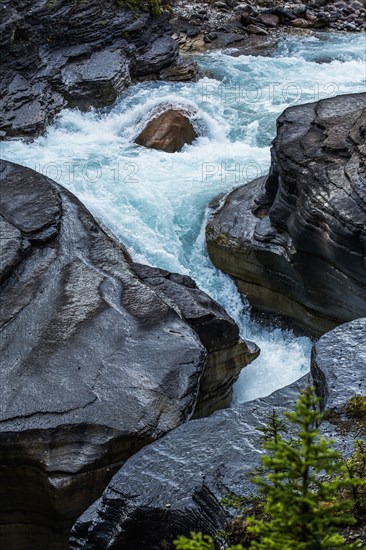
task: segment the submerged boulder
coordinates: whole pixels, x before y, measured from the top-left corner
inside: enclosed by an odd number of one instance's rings
[[[245,343],[240,343],[236,325],[217,304],[197,288],[192,280],[164,272],[163,278],[172,280],[160,291],[145,267],[133,264],[124,246],[102,229],[87,210],[73,195],[51,180],[27,168],[3,161],[0,165],[1,296],[0,361],[1,406],[0,411],[0,547],[9,550],[65,550],[70,529],[75,520],[102,492],[111,477],[125,460],[142,447],[160,437],[191,417],[224,406],[230,394],[230,385],[246,362],[256,357],[257,350],[250,351]],[[207,359],[222,351],[218,376],[214,371],[214,359]],[[212,382],[218,395],[211,394],[207,378],[215,378]],[[192,291],[191,303],[186,303]]]
[[[318,336],[339,324],[366,315],[366,180],[365,163],[366,93],[333,97],[316,103],[287,108],[277,121],[277,135],[272,150],[272,162],[269,175],[233,191],[227,198],[222,208],[212,216],[206,231],[208,252],[214,264],[234,277],[239,289],[256,309],[285,316],[301,327]]]
[[[248,402],[231,409],[219,411],[207,418],[188,422],[142,450],[129,460],[113,478],[101,499],[95,502],[75,524],[70,541],[70,549],[107,550],[174,550],[172,542],[178,534],[188,534],[193,530],[210,534],[216,539],[217,547],[225,547],[220,536],[227,520],[236,512],[232,509],[224,509],[222,498],[231,492],[239,496],[253,495],[254,487],[248,475],[259,465],[261,453],[261,433],[257,428],[266,424],[274,409],[279,415],[285,410],[293,409],[299,390],[310,383],[314,383],[324,410],[331,412],[335,406],[342,412],[352,396],[366,394],[366,318],[340,326],[326,335],[314,346],[311,369],[314,379],[309,375],[265,398]],[[320,428],[321,434],[334,439],[336,446],[347,455],[352,449],[355,438],[360,436],[358,426],[348,421],[347,430],[338,431],[339,417],[333,424],[328,413]],[[346,378],[352,372],[350,385]]]
[[[135,140],[138,145],[163,151],[173,153],[181,150],[185,144],[192,144],[194,140],[199,136],[191,122],[188,114],[176,109],[171,108],[156,116],[151,119]]]

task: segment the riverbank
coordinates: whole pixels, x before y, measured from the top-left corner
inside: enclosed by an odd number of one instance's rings
[[[287,106],[363,90],[362,75],[364,48],[361,34],[344,35],[323,33],[315,37],[283,37],[272,57],[232,57],[219,52],[213,52],[195,57],[201,72],[212,75],[196,82],[146,81],[128,88],[114,106],[109,109],[85,112],[65,109],[45,135],[28,144],[19,140],[2,143],[3,158],[26,165],[54,179],[75,194],[98,220],[102,220],[125,245],[136,261],[191,276],[201,288],[220,303],[238,323],[242,337],[256,342],[261,349],[261,356],[243,371],[234,389],[235,402],[241,402],[265,395],[292,382],[307,372],[311,343],[309,339],[277,324],[276,318],[259,319],[252,316],[248,302],[241,299],[233,281],[213,267],[207,255],[205,243],[205,226],[208,213],[207,206],[217,195],[229,193],[232,189],[268,172],[270,161],[270,145],[276,131],[276,119]],[[203,132],[200,138],[181,152],[173,154],[150,150],[134,144],[134,140],[156,109],[167,104],[185,107],[198,113]]]
[[[364,0],[330,1],[321,1],[309,0],[293,2],[260,0],[249,0],[245,2],[233,0],[220,1],[184,0],[178,0],[174,3],[173,14],[170,22],[175,32],[173,37],[178,43],[182,51],[201,51],[214,48],[234,48],[242,53],[252,55],[270,52],[283,33],[315,33],[320,30],[355,32],[364,32],[366,28],[365,18],[366,12]]]
[[[279,2],[273,7],[268,8],[266,2],[195,2],[179,1],[174,3],[172,10],[156,16],[149,13],[119,8],[115,2],[101,3],[95,0],[81,5],[74,0],[60,0],[56,2],[21,0],[5,0],[1,3],[0,46],[3,73],[0,85],[0,139],[31,139],[43,133],[59,112],[68,107],[84,110],[112,105],[131,82],[146,80],[186,81],[196,79],[199,75],[193,60],[182,57],[180,53],[223,48],[250,55],[271,53],[275,47],[280,36],[287,32],[313,32],[324,29],[358,32],[365,30],[364,17],[366,13],[363,1],[335,2],[319,7],[319,3],[291,4]]]
[[[269,56],[233,56],[217,50],[189,57],[189,67],[198,67],[203,78],[198,81],[185,70],[169,19],[114,12],[109,35],[102,14],[114,9],[112,3],[78,2],[79,12],[71,14],[73,1],[19,3],[30,11],[24,19],[13,12],[6,23],[15,34],[3,35],[5,52],[11,52],[4,65],[7,108],[6,142],[2,143],[2,156],[38,171],[2,163],[0,203],[3,245],[1,288],[4,324],[1,330],[3,395],[0,428],[0,450],[4,477],[0,486],[0,545],[10,550],[65,550],[72,523],[82,514],[75,527],[72,548],[118,546],[120,536],[131,550],[162,550],[166,538],[191,527],[214,533],[223,518],[220,502],[222,491],[241,489],[243,460],[251,468],[259,454],[258,426],[273,408],[292,402],[310,367],[310,339],[280,325],[277,318],[254,318],[248,301],[238,293],[233,280],[212,265],[205,246],[205,229],[211,208],[218,209],[230,190],[268,172],[277,116],[288,106],[364,90],[364,41],[360,33],[283,34]],[[313,359],[314,381],[324,404],[330,393],[329,407],[344,405],[351,395],[365,390],[357,372],[363,372],[365,324],[362,320],[334,330],[312,353],[321,355],[321,366]],[[169,106],[193,114],[191,122],[200,129],[192,144],[173,154],[139,146],[135,139],[158,111]],[[257,356],[258,348],[239,339],[256,341],[262,355],[245,368],[234,388],[235,405],[209,416],[208,420],[190,420],[229,405],[232,386],[242,366]],[[61,16],[62,27],[52,29],[56,38],[44,33],[43,8],[47,22]],[[118,479],[104,492],[110,478],[130,456]],[[56,110],[47,101],[63,97]],[[270,398],[256,399],[291,384]],[[333,378],[341,375],[339,386],[334,391]]]

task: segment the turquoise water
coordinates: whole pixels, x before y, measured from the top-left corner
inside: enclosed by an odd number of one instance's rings
[[[214,197],[267,172],[270,160],[270,144],[275,134],[275,120],[288,105],[312,101],[338,94],[365,91],[365,36],[325,34],[318,37],[292,37],[282,41],[271,57],[231,56],[216,52],[197,56],[197,61],[208,76],[195,83],[148,82],[132,86],[111,109],[85,113],[65,109],[45,135],[29,144],[17,140],[2,144],[2,157],[28,166],[48,175],[75,193],[88,208],[124,242],[136,260],[192,276],[203,289],[224,306],[239,324],[242,336],[256,341],[262,351],[260,358],[243,371],[235,387],[234,403],[266,395],[298,378],[308,371],[311,342],[308,338],[296,336],[290,331],[252,321],[248,304],[240,298],[232,281],[212,266],[205,249],[204,230],[209,211],[207,206]],[[192,121],[203,134],[193,145],[178,153],[170,154],[142,148],[134,144],[134,138],[154,113],[167,104],[179,106],[192,113]]]

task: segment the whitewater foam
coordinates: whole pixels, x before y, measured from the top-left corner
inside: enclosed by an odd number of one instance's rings
[[[288,105],[313,101],[339,93],[365,91],[363,37],[347,35],[346,55],[343,35],[328,34],[311,37],[284,38],[272,57],[250,56],[231,57],[219,51],[197,56],[197,61],[210,75],[194,83],[146,82],[130,87],[112,108],[82,113],[76,110],[64,110],[44,136],[29,144],[17,140],[2,145],[2,157],[28,166],[48,175],[69,189],[124,242],[135,260],[193,276],[199,286],[225,307],[239,325],[242,337],[254,340],[261,348],[261,356],[242,373],[234,391],[234,403],[265,395],[297,379],[308,371],[311,343],[308,338],[295,336],[292,331],[261,324],[251,319],[249,306],[238,293],[232,280],[214,268],[207,255],[205,243],[205,226],[209,213],[207,206],[213,198],[266,173],[270,162],[270,145],[275,133],[277,117]],[[195,121],[206,134],[178,153],[172,154],[141,148],[134,143],[135,137],[156,110],[166,103],[196,113]],[[332,62],[321,63],[321,58]]]

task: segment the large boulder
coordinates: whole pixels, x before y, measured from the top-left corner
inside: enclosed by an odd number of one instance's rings
[[[164,70],[172,66],[179,67],[178,45],[171,37],[172,31],[167,13],[157,16],[141,11],[123,9],[113,0],[104,1],[94,0],[3,0],[0,6],[1,17],[0,30],[0,51],[2,66],[2,77],[0,83],[0,137],[6,138],[21,137],[33,137],[43,132],[55,115],[65,106],[87,109],[91,106],[99,107],[113,103],[120,93],[134,78],[164,78]],[[182,70],[183,80],[196,75],[196,64],[191,62],[190,67]],[[179,68],[172,71],[179,80]]]
[[[272,150],[272,163],[269,175],[233,191],[227,198],[222,208],[214,214],[207,227],[207,241],[208,253],[216,266],[234,277],[240,290],[257,310],[284,315],[301,327],[318,336],[340,323],[364,316],[366,312],[366,176],[365,169],[366,93],[334,97],[315,103],[288,108],[278,119],[277,134]]]
[[[181,150],[185,144],[191,144],[198,136],[197,132],[189,118],[189,114],[173,108],[170,108],[155,116],[149,121],[144,129],[140,132],[135,141],[138,145],[171,153],[176,152]]]
[[[227,514],[220,500],[230,492],[246,495],[253,494],[253,486],[245,475],[259,465],[260,455],[260,433],[256,428],[264,423],[274,408],[279,412],[294,405],[300,388],[306,385],[309,377],[305,377],[301,382],[268,397],[218,412],[203,420],[193,420],[181,426],[154,444],[148,446],[131,458],[112,479],[102,496],[81,516],[73,527],[70,542],[70,550],[162,550],[174,550],[172,542],[179,534],[189,535],[190,531],[201,531],[217,539],[227,520]]]
[[[177,535],[199,530],[211,534],[220,544],[219,535],[227,520],[236,511],[223,509],[222,498],[229,493],[248,496],[255,491],[247,473],[252,472],[259,464],[261,453],[261,434],[257,428],[266,424],[273,410],[280,414],[285,410],[292,409],[300,389],[313,382],[322,399],[321,404],[324,411],[334,411],[335,404],[342,412],[353,395],[366,395],[366,318],[341,326],[320,339],[313,349],[312,371],[314,380],[309,375],[264,399],[258,399],[227,410],[219,411],[207,418],[188,422],[142,450],[129,460],[113,478],[102,497],[91,506],[74,526],[70,543],[71,550],[150,550],[173,549],[172,541]],[[346,454],[351,451],[358,428],[348,421],[347,430],[338,431],[339,417],[333,423],[327,415],[320,427],[321,433],[333,438],[338,448]],[[347,377],[351,372],[352,380],[348,386]]]
[[[226,404],[230,394],[230,385],[243,365],[258,355],[256,349],[239,340],[237,327],[221,308],[195,286],[192,280],[163,272],[166,288],[158,289],[159,280],[153,281],[147,267],[133,264],[124,246],[103,230],[78,200],[59,185],[30,169],[2,161],[0,165],[1,298],[0,353],[0,385],[2,389],[0,412],[0,547],[9,550],[65,550],[70,527],[75,520],[102,492],[111,477],[125,460],[141,448],[195,415],[203,414]]]
[[[208,352],[206,366],[200,382],[200,393],[193,417],[207,416],[217,409],[228,407],[232,397],[232,387],[243,367],[253,361],[259,354],[259,349],[253,342],[240,340],[238,326],[223,308],[198,288],[195,282],[189,277],[144,265],[138,264],[133,264],[133,269],[142,281],[152,287],[164,301],[170,303],[174,307],[178,307],[182,316],[195,331]]]

